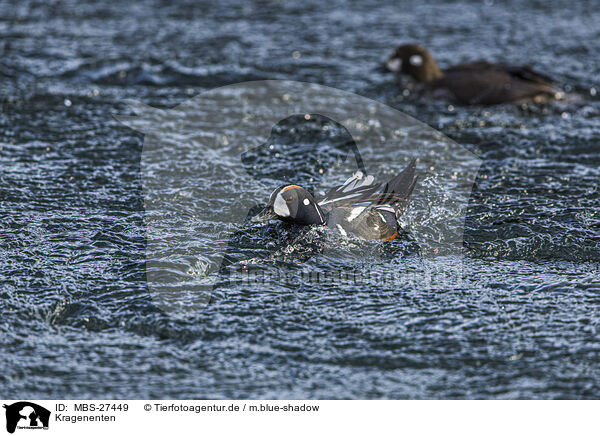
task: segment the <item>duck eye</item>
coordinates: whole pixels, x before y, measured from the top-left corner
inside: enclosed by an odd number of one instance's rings
[[[413,66],[420,66],[423,64],[423,60],[422,56],[418,55],[412,55],[409,59],[409,63]]]

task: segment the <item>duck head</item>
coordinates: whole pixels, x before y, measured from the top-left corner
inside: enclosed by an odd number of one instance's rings
[[[386,62],[386,68],[391,71],[409,75],[419,82],[427,83],[441,78],[443,74],[437,65],[435,61],[427,49],[417,44],[407,44],[398,46]]]
[[[324,214],[311,193],[305,189],[297,185],[286,185],[276,189],[271,195],[268,203],[264,210],[252,219],[253,222],[260,222],[277,219],[287,222],[302,225],[308,225],[315,224],[320,225],[325,223]]]

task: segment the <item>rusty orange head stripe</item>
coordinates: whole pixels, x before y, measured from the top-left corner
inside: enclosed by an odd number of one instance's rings
[[[296,185],[290,185],[283,188],[281,192],[284,192],[290,189],[298,188],[299,189],[303,189],[300,186]]]

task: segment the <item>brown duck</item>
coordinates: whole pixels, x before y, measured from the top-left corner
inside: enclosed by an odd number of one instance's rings
[[[552,79],[524,65],[497,64],[481,61],[460,64],[441,70],[429,52],[423,47],[417,44],[400,45],[390,57],[386,64],[388,70],[409,75],[418,82],[422,83],[429,89],[437,91],[444,91],[460,103],[468,105],[492,105],[510,102],[549,101],[557,98],[557,91],[554,87]]]

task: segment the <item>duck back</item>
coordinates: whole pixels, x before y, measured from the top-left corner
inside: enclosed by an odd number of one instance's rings
[[[537,72],[528,66],[518,66],[503,64],[494,64],[482,61],[453,66],[445,70],[442,78],[431,85],[435,88],[445,88],[460,102],[464,104],[477,104],[488,105],[537,99],[550,99],[555,97],[556,91],[549,77]]]

